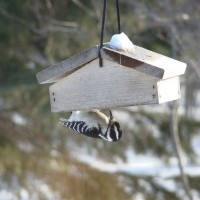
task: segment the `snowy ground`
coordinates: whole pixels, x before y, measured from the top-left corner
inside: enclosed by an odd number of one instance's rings
[[[0,200],[40,200],[42,197],[42,199],[55,200],[59,200],[61,199],[59,193],[52,190],[43,180],[39,179],[38,179],[30,174],[27,177],[27,181],[28,185],[25,187],[28,187],[28,190],[21,185],[20,182],[17,177],[13,176],[9,183],[0,176]]]
[[[74,148],[76,145],[71,144],[71,153],[74,158],[98,170],[103,171],[109,173],[123,173],[140,177],[141,176],[151,176],[155,182],[167,190],[171,192],[176,192],[177,186],[175,182],[172,178],[179,176],[180,173],[176,156],[171,158],[168,164],[165,163],[157,157],[150,155],[140,155],[136,154],[132,148],[127,147],[126,152],[126,162],[124,162],[120,159],[116,159],[116,162],[110,163],[100,159],[94,154],[92,155],[87,152],[87,147],[83,148]],[[34,193],[30,195],[23,187],[19,188],[18,197],[20,198],[17,198],[15,193],[12,188],[8,188],[4,183],[0,181],[0,199],[5,200],[15,200],[22,199],[20,200],[37,199],[39,198]],[[197,155],[197,165],[191,165],[186,157],[184,157],[184,168],[186,173],[190,176],[196,177],[200,177],[200,136],[196,135],[192,140],[192,146],[194,151]],[[51,191],[45,183],[40,182],[38,185],[41,187],[36,190],[41,190],[41,192],[47,195],[49,200],[54,199],[59,199],[59,196],[55,193]],[[164,105],[142,106],[142,110],[143,109],[149,112],[170,112],[166,104],[162,104]],[[113,111],[113,115],[118,119],[125,122],[129,121],[130,117],[128,113],[123,110]],[[17,124],[25,125],[26,121],[18,113],[14,113],[12,120]],[[200,200],[199,192],[193,191],[194,200]],[[136,111],[141,107],[132,107],[127,109]],[[182,106],[180,106],[179,111],[181,114],[184,112]],[[199,110],[195,116],[196,119],[199,119]],[[138,199],[142,200],[141,194],[138,194]],[[129,125],[135,127],[133,122]],[[161,133],[156,133],[156,128],[154,133],[159,135]],[[37,183],[31,183],[36,187]]]
[[[179,191],[177,191],[177,183],[173,178],[180,175],[180,171],[178,165],[177,158],[171,158],[170,163],[166,165],[165,163],[158,159],[158,158],[146,155],[136,155],[132,149],[128,149],[126,153],[128,159],[126,163],[122,162],[110,163],[103,160],[100,160],[91,155],[87,154],[80,154],[80,150],[71,154],[76,159],[90,166],[91,167],[104,172],[111,173],[124,173],[128,175],[142,177],[148,176],[153,178],[154,182],[163,188],[170,192],[174,192],[183,200],[184,200],[183,196],[185,196],[184,191],[179,188]],[[185,173],[192,177],[200,177],[200,165],[190,165],[185,162],[185,167],[184,165]],[[194,200],[200,200],[200,193],[196,191],[192,191],[192,193]],[[142,194],[138,194],[138,198],[133,198],[143,200]],[[125,189],[126,191],[128,186],[126,186]]]
[[[87,152],[87,147],[84,149],[82,146],[81,149],[74,149],[72,155],[76,159],[98,170],[109,173],[124,173],[126,174],[140,177],[149,176],[153,178],[154,182],[158,184],[164,188],[168,191],[177,193],[177,185],[173,178],[180,175],[180,171],[178,165],[178,161],[176,157],[171,157],[168,164],[151,154],[139,155],[135,153],[134,149],[127,147],[126,152],[126,162],[123,162],[120,158],[115,160],[117,162],[109,163],[104,160],[100,160],[95,154],[92,155]],[[196,163],[198,164],[191,164],[185,155],[183,154],[184,167],[185,173],[192,177],[200,177],[200,136],[196,135],[192,140],[192,146],[197,156]],[[113,110],[113,114],[116,118],[126,122],[130,121],[130,117],[128,113],[122,110],[114,111]],[[148,106],[144,109],[152,112],[152,108],[156,112],[169,112],[168,108],[165,105],[161,107],[159,106],[150,107]],[[197,191],[192,191],[193,196],[195,200],[200,200],[200,193]],[[179,189],[180,195],[181,199],[185,192]],[[134,120],[130,124],[131,128],[135,128]],[[133,107],[129,109],[134,110],[134,111],[138,109],[137,107]],[[161,134],[154,131],[157,135]],[[144,198],[137,198],[142,200]],[[155,128],[154,126],[150,128]]]
[[[72,156],[76,159],[82,162],[87,164],[92,167],[101,171],[112,173],[122,172],[128,174],[138,176],[151,176],[166,179],[177,176],[180,174],[178,166],[178,163],[176,158],[171,158],[171,162],[167,165],[162,161],[155,157],[144,155],[137,155],[131,150],[127,152],[128,160],[125,162],[112,163],[106,162],[88,154],[81,154],[77,152],[78,153],[72,153]],[[186,173],[191,176],[200,176],[200,167],[197,163],[197,165],[194,165],[186,164],[186,162],[184,167]]]

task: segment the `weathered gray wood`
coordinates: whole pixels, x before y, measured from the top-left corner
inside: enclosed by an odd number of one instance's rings
[[[101,50],[101,55],[103,59],[103,67],[99,67],[98,50],[98,46],[93,47],[83,52],[38,73],[37,76],[39,83],[56,83],[50,87],[51,108],[53,112],[78,110],[99,109],[118,107],[123,107],[136,105],[162,103],[180,98],[180,88],[179,75],[184,74],[186,68],[186,64],[156,53],[137,46],[135,46],[135,52],[129,53],[119,52],[109,48],[106,44]]]
[[[181,98],[180,85],[180,83],[179,76],[175,77],[174,77],[167,79],[162,80],[157,83],[158,97],[158,102],[161,103],[162,103],[174,100]]]
[[[57,82],[58,81],[64,77],[72,73],[82,67],[82,66],[95,59],[98,57],[98,46],[94,46],[82,52],[63,61],[53,66],[47,68],[40,72],[36,74],[37,79],[40,84]]]
[[[134,105],[149,104],[153,104],[158,103],[157,88],[157,83],[159,79],[147,75],[137,71],[129,68],[125,68],[115,63],[108,61],[104,60],[104,65],[102,68],[98,67],[98,58],[88,64],[84,67],[75,72],[69,76],[64,78],[50,87],[50,91],[51,107],[52,112],[68,111],[77,110],[99,109],[108,108],[129,106]]]
[[[123,66],[127,67],[132,68],[145,74],[162,79],[166,79],[172,77],[181,75],[185,73],[186,68],[186,64],[181,62],[162,55],[137,46],[135,46],[135,50],[131,54],[126,52],[121,52],[108,48],[108,45],[107,45],[101,49],[101,54],[103,59],[115,62]],[[65,60],[38,73],[37,78],[39,83],[51,83],[56,82],[60,80],[64,77],[72,73],[98,57],[98,46],[95,46]],[[97,65],[98,67],[98,62]]]
[[[52,112],[69,111],[78,110],[101,109],[119,107],[125,107],[135,105],[139,105],[161,103],[178,99],[180,98],[180,85],[178,76],[163,80],[150,76],[129,68],[125,68],[118,64],[105,60],[103,68],[98,67],[98,58],[69,76],[64,78],[50,87],[51,108]]]
[[[120,64],[127,67],[133,68],[138,71],[142,72],[161,79],[166,79],[172,77],[181,75],[185,73],[186,67],[187,65],[184,63],[168,57],[154,52],[135,45],[135,49],[136,50],[131,53],[115,51],[115,50],[109,48],[109,45],[107,45],[101,50],[101,54],[104,59],[119,63]]]

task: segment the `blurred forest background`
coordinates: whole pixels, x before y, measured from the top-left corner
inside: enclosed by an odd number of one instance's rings
[[[103,1],[95,0],[25,0],[0,0],[0,200],[84,200],[98,200],[102,199],[109,200],[182,200],[187,199],[179,174],[178,164],[172,138],[170,117],[171,118],[172,102],[156,106],[139,106],[114,110],[113,114],[121,124],[124,134],[118,144],[79,136],[58,125],[59,116],[68,117],[66,113],[51,114],[48,90],[49,85],[39,85],[35,77],[36,73],[81,51],[99,43]],[[173,57],[188,64],[187,73],[181,78],[182,98],[179,102],[179,132],[184,155],[183,160],[191,191],[194,200],[200,199],[200,97],[199,89],[200,85],[200,0],[142,0],[138,1],[128,0],[120,0],[121,28],[135,44],[162,54]],[[108,1],[104,42],[109,41],[112,35],[117,32],[115,1]]]

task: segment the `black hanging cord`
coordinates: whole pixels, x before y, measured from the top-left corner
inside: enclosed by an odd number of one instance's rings
[[[105,0],[104,0],[103,9],[102,22],[101,31],[100,40],[99,51],[98,55],[99,53],[99,66],[102,67],[103,65],[103,61],[101,56],[101,52],[100,51],[103,46],[104,30],[105,24],[106,8],[107,1]],[[119,33],[121,33],[120,20],[120,15],[119,2],[120,1],[116,0],[116,4],[117,16],[118,32]]]
[[[103,11],[102,19],[101,34],[100,39],[99,54],[99,66],[102,67],[103,66],[103,62],[100,51],[103,46],[103,42],[104,32],[105,20],[106,10],[106,6],[107,2],[108,1],[104,0]]]
[[[120,13],[119,4],[118,0],[116,0],[116,4],[117,16],[118,30],[119,35],[121,33],[120,20]]]

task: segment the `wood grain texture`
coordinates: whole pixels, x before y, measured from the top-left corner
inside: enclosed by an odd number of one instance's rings
[[[127,67],[133,68],[138,71],[142,72],[161,79],[166,79],[171,77],[178,76],[184,74],[187,66],[185,63],[178,61],[163,55],[154,52],[141,47],[135,45],[135,50],[130,53],[126,52],[121,52],[110,49],[108,43],[103,49],[102,47],[101,53],[103,58],[120,64]]]
[[[180,83],[179,76],[175,77],[173,77],[168,79],[162,80],[157,83],[158,95],[158,102],[161,103],[162,103],[174,100],[181,98],[180,85]]]
[[[148,75],[162,79],[166,79],[172,77],[181,75],[185,73],[186,68],[186,64],[181,62],[162,55],[148,50],[141,47],[135,45],[135,51],[130,53],[126,52],[121,52],[110,49],[107,43],[101,50],[101,55],[104,60],[108,60],[126,67],[133,68],[137,71],[141,72]],[[43,84],[44,83],[53,83],[58,81],[76,71],[86,65],[91,61],[98,58],[98,46],[95,46],[82,52],[63,61],[40,72],[36,75],[39,83]]]
[[[119,65],[109,61],[103,60],[104,65],[101,69],[98,64],[98,58],[88,64],[84,67],[64,78],[50,87],[50,91],[51,107],[52,112],[68,111],[79,110],[98,109],[120,107],[136,105],[147,104],[153,104],[158,103],[157,88],[157,82],[160,80],[137,71],[130,68],[125,68]]]
[[[82,52],[63,61],[53,66],[47,68],[40,72],[36,74],[37,79],[40,84],[49,83],[53,83],[58,81],[64,77],[72,73],[80,68],[89,62],[97,58],[98,56],[98,46],[94,46]]]

